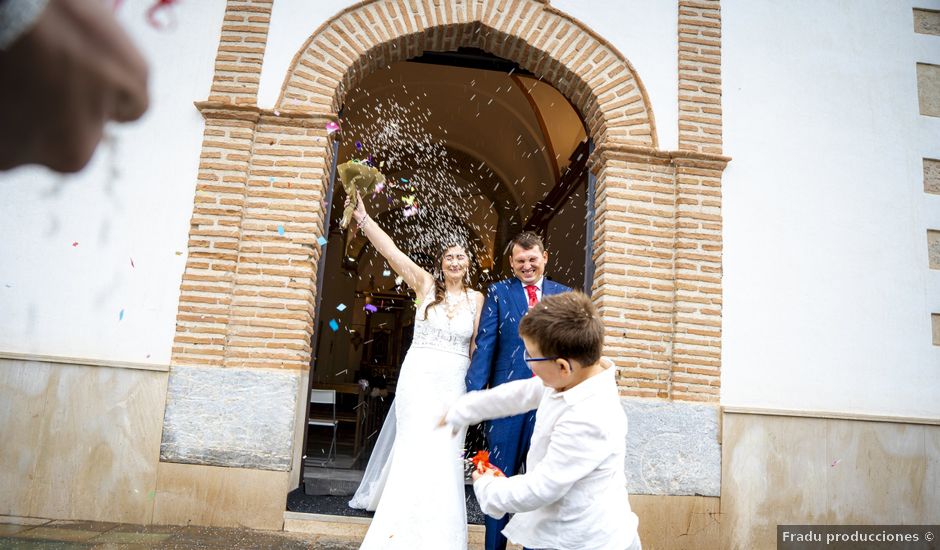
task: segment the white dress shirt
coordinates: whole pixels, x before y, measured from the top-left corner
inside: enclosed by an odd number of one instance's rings
[[[621,405],[614,377],[615,368],[610,367],[564,392],[545,387],[539,377],[506,383],[489,390],[471,392],[461,397],[448,411],[446,419],[449,424],[461,427],[489,419],[515,415],[538,408],[526,466],[526,473],[508,478],[484,475],[473,484],[482,511],[492,517],[500,518],[507,513],[515,514],[502,533],[511,541],[529,548],[547,548],[571,550],[622,550],[632,547],[639,548],[637,533],[638,518],[630,508],[624,470],[627,420]]]
[[[536,291],[537,301],[541,302],[542,296],[542,289],[544,278],[544,276],[538,279],[538,281],[533,284],[536,286]],[[528,285],[520,281],[522,285],[522,291],[525,299],[525,303],[528,304],[528,292],[525,288],[530,285]]]

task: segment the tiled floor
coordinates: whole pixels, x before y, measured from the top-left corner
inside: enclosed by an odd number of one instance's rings
[[[26,518],[0,517],[0,549],[113,550],[127,550],[242,549],[246,550],[261,549],[291,550],[298,549],[337,550],[356,550],[359,545],[358,541],[339,539],[316,535],[303,535],[279,532],[268,532],[245,529],[213,528],[186,526],[150,526],[80,521],[55,521]]]

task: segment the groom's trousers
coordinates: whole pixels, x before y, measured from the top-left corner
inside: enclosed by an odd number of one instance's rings
[[[536,415],[535,410],[521,415],[489,421],[485,428],[487,441],[490,453],[490,462],[501,469],[508,476],[517,475],[522,469],[528,452]],[[485,523],[486,530],[485,545],[486,550],[505,550],[507,543],[507,539],[502,533],[509,520],[509,514],[498,520],[485,516]]]

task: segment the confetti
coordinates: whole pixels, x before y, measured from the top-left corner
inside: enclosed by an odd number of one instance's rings
[[[169,7],[178,0],[158,0],[146,11],[146,17],[151,26],[159,30],[167,28],[170,24],[161,23],[159,19],[156,17],[159,11]]]
[[[76,241],[72,243],[72,247],[76,247],[80,244]]]
[[[406,205],[409,206],[413,206],[416,197],[412,195],[410,196],[406,196],[402,198],[402,202]]]
[[[285,231],[283,226],[282,225],[278,225],[277,227],[277,231],[279,234],[279,235],[283,236],[285,235]]]
[[[841,462],[841,459],[836,459],[831,465],[831,467],[835,467],[837,465]]]
[[[387,269],[383,271],[382,275],[387,277],[391,275],[391,271]]]
[[[279,110],[275,110],[273,111],[275,116],[280,116],[280,114]]]
[[[135,264],[133,258],[130,258],[130,264],[132,268],[135,268]]]
[[[175,251],[175,255],[180,256],[183,254],[181,251]]]
[[[269,183],[273,183],[275,182],[275,178],[272,176],[270,177],[269,178]]]
[[[403,279],[400,275],[395,278],[395,282],[396,286],[399,285],[400,285],[403,283]]]
[[[378,309],[377,307],[371,304],[366,304],[364,308],[364,310],[365,310],[371,313],[375,313],[379,310]]]
[[[339,329],[339,324],[336,319],[331,319],[329,323],[330,328],[335,332]]]
[[[337,306],[336,305],[336,309],[341,312],[345,310],[347,307],[345,304],[341,303]]]
[[[415,215],[419,212],[416,206],[410,206],[406,208],[405,208],[403,212],[404,216],[407,218]]]
[[[326,128],[328,135],[331,135],[341,129],[339,124],[336,122],[331,121],[326,124]]]
[[[124,314],[124,309],[121,309],[119,313],[119,321],[123,320]]]
[[[360,141],[356,141],[355,144],[357,150],[362,150],[363,147],[361,142]]]
[[[403,183],[409,183],[409,180],[405,178],[400,178],[400,181]]]
[[[318,244],[321,246],[326,245],[328,241],[327,240],[325,237],[321,236],[319,236],[317,240]]]

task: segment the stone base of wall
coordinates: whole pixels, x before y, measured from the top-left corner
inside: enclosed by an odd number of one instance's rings
[[[0,515],[137,523],[150,523],[154,508],[159,450],[167,383],[167,372],[161,371],[55,363],[45,361],[0,359]]]
[[[158,469],[153,524],[182,525],[190,524],[219,527],[246,527],[254,529],[275,530],[282,529],[288,489],[289,472],[246,469],[160,462]]]
[[[687,496],[637,495],[630,495],[631,508],[639,518],[639,532],[643,548],[662,550],[719,550],[720,546],[720,523],[719,519],[720,499],[716,497]]]
[[[781,524],[940,524],[940,425],[932,425],[859,420],[724,413],[723,424],[721,499],[721,549],[776,549],[776,525]]]

